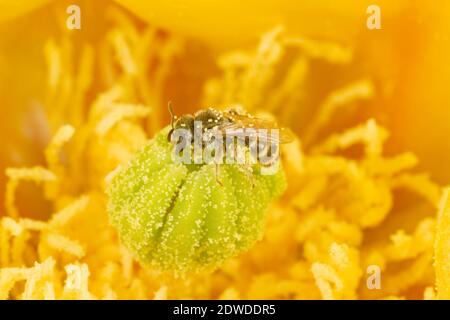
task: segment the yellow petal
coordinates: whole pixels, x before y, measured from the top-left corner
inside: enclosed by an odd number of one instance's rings
[[[50,0],[16,0],[12,1],[8,0],[0,0],[0,22],[11,19],[29,12],[41,6]]]
[[[368,0],[317,0],[313,1],[301,0],[271,0],[267,1],[253,0],[242,1],[238,0],[193,0],[187,1],[181,0],[161,1],[115,0],[145,20],[158,26],[186,35],[198,37],[216,45],[222,45],[243,43],[249,40],[253,40],[261,34],[277,25],[283,25],[291,33],[302,34],[310,36],[324,36],[336,39],[347,39],[352,38],[361,30],[366,29],[367,8],[374,1]],[[403,8],[406,1],[402,0],[392,1],[380,0],[376,3],[381,7],[383,18],[391,16]]]

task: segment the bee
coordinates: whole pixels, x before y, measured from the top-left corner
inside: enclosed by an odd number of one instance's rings
[[[256,117],[240,109],[232,108],[225,110],[217,110],[212,108],[204,109],[198,111],[192,115],[188,114],[178,117],[174,115],[171,103],[169,103],[168,107],[171,117],[171,129],[168,134],[167,138],[169,142],[176,142],[173,136],[174,131],[178,129],[186,129],[194,139],[191,141],[192,145],[195,141],[200,141],[203,148],[210,142],[213,137],[219,134],[229,139],[240,141],[242,146],[249,150],[253,151],[257,150],[269,159],[273,159],[272,154],[277,151],[278,145],[294,141],[294,134],[287,128],[280,127],[273,121]],[[220,164],[216,163],[216,179],[219,184],[222,184],[218,178]],[[273,163],[269,161],[256,161],[263,166],[269,166]],[[251,172],[251,163],[245,163],[245,167]],[[276,134],[272,133],[276,130]]]

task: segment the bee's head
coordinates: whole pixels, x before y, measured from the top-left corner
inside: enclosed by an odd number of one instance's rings
[[[194,128],[194,117],[191,115],[184,115],[174,121],[173,129],[186,129],[192,132],[193,132]]]
[[[170,143],[171,141],[174,130],[180,129],[184,129],[188,130],[191,134],[194,132],[194,117],[191,115],[185,115],[178,118],[178,117],[173,114],[171,103],[169,101],[169,111],[171,115],[171,124],[172,128],[169,132],[167,138]]]

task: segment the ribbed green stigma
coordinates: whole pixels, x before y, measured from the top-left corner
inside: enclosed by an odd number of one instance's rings
[[[136,157],[113,178],[109,190],[109,212],[112,224],[116,227],[122,241],[136,256],[141,263],[163,270],[181,273],[216,268],[226,260],[246,250],[262,237],[267,209],[271,201],[282,194],[286,187],[284,172],[281,167],[275,175],[261,175],[253,172],[253,179],[238,165],[223,164],[220,168],[220,185],[216,180],[215,165],[193,165],[175,164],[170,157],[174,146],[167,141],[167,129],[164,129],[151,141],[137,153]]]

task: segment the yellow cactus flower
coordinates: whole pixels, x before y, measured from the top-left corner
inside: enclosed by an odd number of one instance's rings
[[[368,28],[371,0],[265,1],[177,1],[105,0],[100,1],[0,0],[0,139],[0,299],[450,299],[449,257],[450,227],[450,138],[449,65],[445,62],[450,53],[450,3],[379,0],[380,29]],[[294,131],[294,141],[281,147],[282,170],[275,176],[245,175],[235,164],[221,168],[222,184],[217,183],[213,164],[193,167],[171,162],[167,133],[170,122],[167,101],[177,106],[177,114],[192,114],[200,109],[243,108],[257,117],[270,119]],[[79,28],[69,28],[73,8],[80,9]]]

